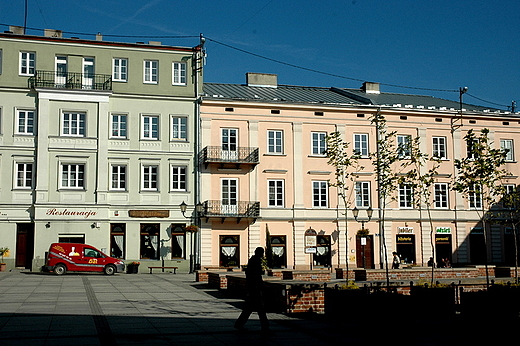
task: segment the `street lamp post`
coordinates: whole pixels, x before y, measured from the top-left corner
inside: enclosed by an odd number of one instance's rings
[[[370,206],[367,210],[366,208],[367,216],[368,220],[358,220],[359,214],[359,209],[356,207],[352,210],[354,218],[356,221],[361,223],[361,229],[364,235],[365,227],[365,223],[370,221],[373,215],[373,210]],[[366,270],[366,266],[365,247],[366,243],[362,241],[361,240],[362,252],[363,262],[363,266]]]
[[[196,227],[199,227],[199,223],[197,221],[199,220],[200,214],[202,211],[203,205],[199,202],[195,207],[193,216],[186,216],[185,214],[187,210],[188,205],[183,201],[179,206],[181,212],[184,217],[193,221],[191,222],[196,224]],[[197,229],[191,229],[191,227],[189,231],[190,233],[190,239],[192,247],[189,257],[190,259],[190,269],[189,274],[194,273],[195,269],[195,259],[196,245],[194,239],[194,235],[197,231]]]

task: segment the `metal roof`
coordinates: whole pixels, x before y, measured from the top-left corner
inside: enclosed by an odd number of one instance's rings
[[[460,110],[460,102],[424,95],[400,94],[396,93],[367,93],[361,89],[336,88],[278,85],[273,87],[257,86],[250,86],[243,84],[204,83],[204,99],[219,99],[278,103],[340,105],[369,105],[400,108],[442,110]],[[497,109],[472,105],[464,103],[463,107],[465,111],[486,112],[501,112]]]

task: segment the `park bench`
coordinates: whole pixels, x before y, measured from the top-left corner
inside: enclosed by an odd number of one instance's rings
[[[173,274],[176,274],[176,269],[177,271],[178,267],[162,266],[149,266],[148,269],[149,269],[149,273],[152,274],[153,269],[162,269],[163,272],[164,270],[165,269],[173,269]]]

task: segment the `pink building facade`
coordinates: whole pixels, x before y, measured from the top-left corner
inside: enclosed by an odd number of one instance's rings
[[[490,263],[508,264],[512,259],[511,229],[502,225],[493,225],[485,230],[480,225],[480,216],[460,194],[453,192],[454,159],[466,154],[466,145],[463,138],[467,130],[488,128],[495,145],[512,149],[505,168],[514,174],[504,183],[516,186],[519,172],[514,155],[514,145],[520,143],[518,115],[466,105],[460,110],[459,103],[430,97],[381,93],[377,83],[365,83],[361,89],[346,89],[278,86],[276,75],[248,74],[247,84],[237,85],[206,83],[200,114],[201,153],[200,158],[200,200],[204,206],[201,216],[199,260],[202,267],[238,267],[245,264],[257,246],[267,247],[269,266],[276,268],[305,269],[348,267],[379,268],[392,261],[392,252],[397,252],[403,265],[426,265],[432,255],[437,263],[446,258],[449,262],[464,265],[481,263],[486,254]],[[394,195],[384,206],[385,222],[379,222],[383,207],[378,197],[377,178],[370,154],[376,151],[376,130],[370,119],[378,111],[386,118],[389,132],[396,131],[396,142],[419,136],[422,151],[440,156],[442,161],[432,192],[432,224],[428,220],[425,210],[413,206],[408,199],[405,187],[396,188]],[[335,180],[334,170],[324,153],[327,135],[337,131],[361,156],[359,169],[349,189],[346,207],[333,184]],[[484,231],[488,237],[487,245],[483,247]],[[359,212],[357,219],[352,215],[355,207]],[[374,212],[368,220],[368,209]],[[305,237],[313,232],[316,237]]]

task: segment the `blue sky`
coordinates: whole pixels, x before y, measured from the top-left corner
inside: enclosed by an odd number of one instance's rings
[[[94,38],[80,34],[102,33],[105,40],[134,42],[151,40],[177,46],[196,46],[200,32],[206,37],[207,59],[205,78],[206,82],[245,83],[245,72],[276,73],[280,84],[313,86],[359,88],[363,81],[381,82],[381,91],[430,95],[458,101],[460,87],[469,87],[468,94],[464,96],[464,102],[505,109],[515,100],[520,104],[520,0],[493,0],[324,0],[320,1],[294,0],[205,0],[170,0],[84,1],[28,0],[27,28],[40,29],[49,28],[63,30],[66,37]],[[24,25],[24,0],[0,0],[0,30],[7,30],[6,25]],[[39,35],[43,32],[29,29],[27,33]],[[138,36],[143,37],[116,37],[107,35]]]

